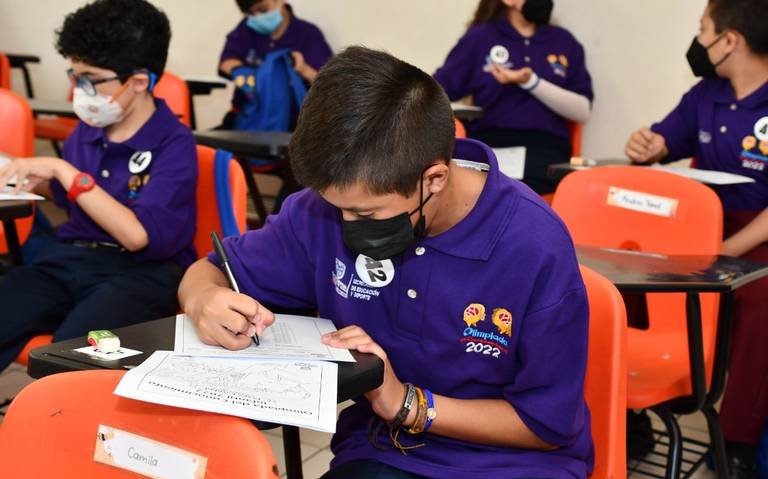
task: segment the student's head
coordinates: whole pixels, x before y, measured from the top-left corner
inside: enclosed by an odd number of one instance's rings
[[[688,57],[695,74],[699,76],[719,76],[729,77],[746,56],[768,56],[768,30],[765,26],[765,20],[768,16],[768,3],[764,0],[710,0],[701,19],[701,25],[699,33],[689,52]]]
[[[318,192],[328,201],[341,210],[343,219],[350,222],[362,219],[382,220],[413,212],[409,217],[412,225],[422,217],[415,213],[423,203],[425,216],[435,202],[424,203],[430,195],[439,195],[447,185],[449,162],[452,156],[455,134],[455,125],[449,100],[443,90],[428,74],[386,53],[361,47],[351,47],[333,58],[325,65],[313,83],[302,107],[290,145],[290,154],[293,171],[298,182]]]
[[[267,35],[272,33],[287,21],[290,13],[286,6],[286,0],[236,0],[240,9],[247,17],[246,23],[248,27],[260,34]]]
[[[99,98],[110,98],[124,110],[128,110],[136,97],[150,95],[151,88],[164,71],[171,33],[169,23],[165,14],[144,0],[97,0],[68,15],[57,33],[56,47],[60,54],[70,60],[75,89],[76,99],[80,98],[81,104],[96,108],[95,102]]]
[[[547,24],[549,22],[553,8],[553,0],[480,0],[472,21],[469,26],[473,26],[497,19],[498,18],[507,17],[511,11],[518,11],[528,21],[535,24]]]

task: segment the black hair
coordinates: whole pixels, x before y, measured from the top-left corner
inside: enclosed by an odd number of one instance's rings
[[[768,55],[768,28],[765,23],[768,18],[768,1],[764,0],[709,0],[710,15],[715,25],[716,32],[720,33],[728,29],[737,31],[744,37],[751,51],[758,55]]]
[[[160,77],[164,71],[171,34],[169,22],[165,14],[145,0],[96,0],[67,15],[62,26],[57,32],[56,48],[62,56],[97,67],[114,71],[120,75],[127,75],[139,70],[146,69]]]
[[[246,14],[250,12],[251,7],[256,4],[261,2],[263,0],[236,0],[236,2],[242,13]]]
[[[434,79],[423,71],[384,52],[360,47],[350,47],[330,60],[321,70],[313,83],[303,104],[289,148],[292,168],[299,183],[317,191],[333,186],[342,190],[359,182],[373,194],[399,193],[407,197],[414,192],[425,169],[438,161],[451,161],[455,139],[455,124],[449,100],[444,91]]]

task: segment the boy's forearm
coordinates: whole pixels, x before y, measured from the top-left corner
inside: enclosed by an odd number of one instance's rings
[[[724,242],[722,254],[730,256],[742,256],[760,244],[764,242],[768,241],[768,209],[765,209],[747,225]]]

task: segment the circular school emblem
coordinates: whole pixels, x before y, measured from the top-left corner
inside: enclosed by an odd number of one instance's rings
[[[393,263],[390,259],[382,260],[376,260],[361,254],[356,258],[355,267],[357,275],[366,285],[376,288],[381,288],[390,284],[394,278],[395,272]]]
[[[768,116],[762,118],[755,123],[754,129],[754,133],[755,137],[761,141],[768,141]]]
[[[496,45],[491,48],[489,56],[492,62],[496,64],[504,64],[508,62],[509,58],[509,52],[504,46],[500,45]]]
[[[134,174],[138,174],[146,170],[150,166],[152,159],[152,155],[151,151],[137,151],[130,157],[128,166],[130,173]]]

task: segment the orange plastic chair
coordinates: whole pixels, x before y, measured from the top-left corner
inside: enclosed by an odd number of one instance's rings
[[[10,62],[6,54],[0,53],[0,88],[5,89],[11,89],[11,81]]]
[[[209,147],[197,145],[198,158],[197,209],[196,231],[194,239],[194,244],[199,257],[203,257],[212,249],[210,233],[215,230],[222,237],[222,230],[218,207],[216,202],[215,165],[215,158],[216,150]],[[229,170],[229,181],[234,213],[237,225],[241,232],[245,232],[247,215],[247,189],[244,172],[235,159],[231,159]]]
[[[156,98],[165,100],[171,111],[177,115],[182,123],[189,127],[191,124],[191,108],[189,88],[186,81],[176,75],[166,71],[161,77],[155,86],[153,93]]]
[[[5,89],[0,89],[0,127],[5,133],[0,136],[0,153],[5,153],[17,157],[30,157],[34,155],[33,115],[26,100],[11,90]],[[30,234],[33,222],[33,216],[16,220],[15,222],[20,244],[24,243]],[[0,254],[7,254],[8,250],[2,225],[0,223]]]
[[[458,138],[467,138],[467,134],[466,129],[464,125],[458,118],[454,118],[455,122],[455,137]]]
[[[265,436],[247,419],[146,403],[117,396],[112,393],[125,372],[113,370],[92,370],[65,373],[45,377],[25,387],[10,406],[0,429],[0,477],[20,479],[50,477],[65,479],[85,477],[138,478],[138,474],[94,461],[99,425],[105,425],[193,453],[207,458],[205,478],[232,478],[277,479],[279,475],[274,455]]]
[[[715,193],[707,187],[692,180],[669,173],[648,168],[629,166],[614,166],[575,172],[564,178],[557,188],[552,206],[568,227],[576,244],[667,254],[716,255],[721,249],[723,216],[721,203]],[[672,413],[688,414],[696,411],[688,406],[673,407],[672,401],[682,404],[693,394],[686,320],[686,296],[681,293],[646,293],[649,327],[645,330],[630,328],[628,332],[628,394],[627,407],[633,409],[651,409],[661,417],[670,433],[672,443],[668,460],[668,477],[674,477],[679,473],[681,440],[676,420]],[[612,187],[656,196],[678,202],[672,216],[666,217],[634,211],[609,204],[609,191]],[[712,381],[718,314],[719,297],[715,293],[700,294],[703,343],[704,379],[708,391]],[[718,423],[717,413],[711,405],[706,404],[701,409],[711,423]],[[723,442],[719,427],[710,428],[710,439],[716,448]],[[701,403],[704,399],[698,398],[693,403]]]
[[[589,304],[589,342],[587,368],[585,384],[585,398],[590,409],[592,435],[595,448],[595,458],[594,469],[590,477],[594,479],[621,479],[627,477],[626,460],[626,402],[627,388],[626,337],[627,330],[625,309],[621,295],[611,282],[602,276],[586,267],[582,266],[581,271],[586,288]]]

